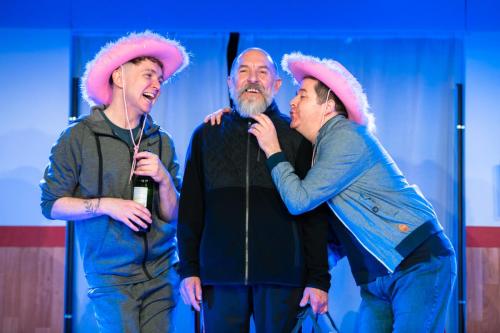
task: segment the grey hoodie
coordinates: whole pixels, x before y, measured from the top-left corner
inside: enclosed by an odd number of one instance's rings
[[[132,199],[132,188],[128,181],[133,151],[128,145],[112,132],[98,108],[94,108],[90,115],[81,118],[66,129],[52,148],[50,160],[41,183],[41,205],[44,216],[50,219],[53,205],[56,200],[63,197],[89,198],[108,197],[127,199]],[[124,224],[105,215],[75,222],[76,235],[79,243],[85,274],[90,288],[96,287],[141,282],[157,276],[178,261],[175,221],[164,221],[159,216],[159,195],[156,186],[154,195],[151,230],[145,234],[136,233]],[[179,166],[171,137],[159,128],[148,115],[141,145],[139,151],[149,151],[158,155],[170,174],[176,188],[180,190]]]

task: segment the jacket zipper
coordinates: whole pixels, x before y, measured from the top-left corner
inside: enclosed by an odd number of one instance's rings
[[[152,277],[150,273],[147,269],[146,264],[148,253],[149,252],[148,245],[147,233],[141,233],[141,237],[143,238],[144,248],[144,256],[142,261],[141,264],[144,274],[149,278],[147,279],[152,279]],[[95,134],[97,135],[110,137],[118,140],[126,145],[129,151],[129,159],[130,163],[132,163],[133,155],[133,149],[131,149],[127,142],[126,142],[117,136],[116,135],[102,134]],[[131,188],[131,196],[132,198],[132,194],[133,188]],[[146,139],[148,136],[144,138]]]
[[[153,278],[148,270],[146,266],[146,263],[148,255],[148,242],[147,233],[141,233],[141,237],[143,238],[145,251],[142,263],[142,268],[145,274],[148,278],[149,279],[153,279]]]
[[[148,278],[148,279],[152,279],[152,277],[146,266],[147,257],[148,257],[149,248],[148,243],[147,232],[142,232],[140,233],[142,240],[143,238],[144,250],[144,255],[141,263],[142,269],[144,273]],[[130,158],[130,163],[132,163],[134,151],[128,145]],[[131,187],[131,197],[133,197],[133,187]]]
[[[248,284],[249,268],[249,251],[248,247],[249,239],[248,233],[249,225],[249,189],[250,183],[249,179],[250,167],[250,133],[247,132],[247,136],[246,159],[246,188],[245,186],[246,192],[245,217],[245,275],[244,284],[246,285]],[[248,121],[248,130],[251,125],[251,121]]]

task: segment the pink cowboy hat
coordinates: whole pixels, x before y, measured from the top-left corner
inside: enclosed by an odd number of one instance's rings
[[[294,79],[295,83],[299,83],[307,76],[313,77],[320,81],[332,90],[339,98],[345,106],[349,119],[359,124],[367,126],[372,130],[374,127],[374,117],[369,111],[369,105],[365,94],[360,84],[354,76],[338,62],[330,59],[320,59],[315,57],[304,55],[299,52],[284,55],[281,64],[284,71],[291,75]]]
[[[82,96],[90,105],[101,104],[110,105],[112,97],[112,88],[109,83],[109,79],[113,71],[122,65],[135,58],[145,56],[150,56],[159,60],[163,65],[163,76],[165,81],[185,68],[189,63],[189,58],[184,48],[178,42],[164,38],[158,34],[148,31],[140,33],[132,33],[106,45],[98,52],[94,59],[87,63],[86,70],[82,79],[81,88]]]

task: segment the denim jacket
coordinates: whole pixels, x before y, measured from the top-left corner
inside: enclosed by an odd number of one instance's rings
[[[416,186],[409,184],[393,160],[379,142],[365,127],[354,123],[339,115],[329,120],[320,130],[316,141],[314,165],[303,180],[295,175],[294,170],[281,153],[271,156],[267,162],[274,181],[286,206],[292,214],[299,214],[310,210],[325,202],[363,247],[379,261],[392,273],[402,260],[431,235],[442,230],[432,206],[424,197]]]

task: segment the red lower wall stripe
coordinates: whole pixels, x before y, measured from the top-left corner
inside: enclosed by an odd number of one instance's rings
[[[52,227],[44,226],[0,226],[0,247],[65,247],[65,226]],[[466,247],[496,247],[500,248],[500,227],[466,226]]]
[[[500,248],[500,227],[494,227],[474,226],[466,227],[466,247],[496,248]]]
[[[56,226],[52,227],[48,226],[0,226],[0,247],[65,247],[65,226]]]

